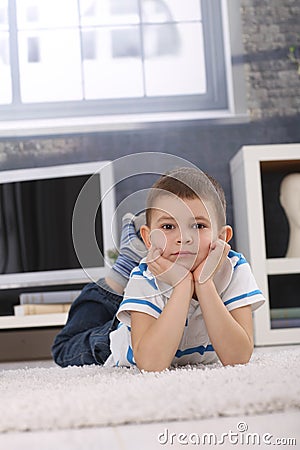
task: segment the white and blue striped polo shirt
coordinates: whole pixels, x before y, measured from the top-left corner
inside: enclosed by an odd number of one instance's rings
[[[117,315],[120,322],[119,327],[110,334],[110,340],[111,354],[104,365],[111,366],[128,366],[135,365],[134,357],[132,349],[130,328],[131,322],[130,311],[137,311],[145,313],[158,318],[166,304],[173,290],[170,286],[155,279],[149,270],[144,258],[139,265],[132,272],[124,294],[124,298],[120,305]],[[258,288],[250,267],[243,255],[230,250],[226,260],[214,277],[214,281],[217,290],[228,311],[251,304],[253,311],[263,304],[265,300],[262,293]],[[202,363],[206,364],[218,361],[218,358],[211,344],[198,300],[192,299],[190,305],[183,336],[171,365],[181,365]]]

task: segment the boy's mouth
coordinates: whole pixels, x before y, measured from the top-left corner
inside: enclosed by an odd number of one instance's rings
[[[179,251],[171,254],[174,256],[179,257],[193,256],[196,256],[196,253],[189,251]]]

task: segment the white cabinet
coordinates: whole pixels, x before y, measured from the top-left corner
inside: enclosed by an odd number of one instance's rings
[[[243,146],[230,162],[232,185],[234,216],[234,233],[236,245],[236,250],[242,252],[250,263],[255,277],[267,300],[265,304],[254,313],[255,339],[255,345],[300,343],[300,258],[296,257],[290,258],[285,257],[289,234],[289,227],[285,212],[280,205],[279,196],[281,182],[285,176],[291,173],[300,173],[300,144],[293,144]],[[295,191],[294,195],[299,197],[298,208],[300,208],[300,191]]]
[[[0,330],[24,329],[44,327],[61,327],[66,323],[67,313],[30,315],[22,317],[2,315],[11,313],[10,306],[18,302],[21,294],[38,292],[58,295],[58,303],[70,303],[69,299],[65,302],[61,291],[80,291],[84,285],[105,276],[110,263],[106,253],[116,245],[115,184],[113,165],[112,161],[96,161],[91,162],[0,171]]]
[[[39,314],[23,316],[18,317],[14,316],[0,316],[0,330],[7,329],[32,328],[41,327],[62,327],[66,323],[67,319],[67,313],[55,313],[51,314]]]

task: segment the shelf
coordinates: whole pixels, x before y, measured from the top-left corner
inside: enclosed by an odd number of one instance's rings
[[[300,169],[300,161],[298,160],[287,160],[285,161],[279,160],[275,161],[264,161],[260,162],[261,167],[261,171],[264,173],[271,172],[286,172],[299,171]]]
[[[270,308],[281,308],[300,307],[299,296],[300,258],[293,258],[277,257],[283,255],[287,247],[288,229],[287,218],[280,202],[280,186],[284,177],[290,173],[300,172],[300,143],[293,144],[259,145],[242,147],[230,161],[230,165],[232,185],[235,242],[237,251],[243,253],[250,264],[258,286],[264,294],[266,301],[254,314],[255,345],[267,345],[294,344],[300,342],[300,327],[278,328],[272,325]],[[291,324],[280,324],[275,325],[286,326]]]
[[[54,314],[31,315],[23,316],[0,316],[0,330],[3,329],[31,328],[44,327],[58,326],[62,326],[66,323],[68,314],[66,313],[56,313]]]
[[[300,273],[300,258],[271,258],[266,261],[267,274],[270,275],[291,274],[295,274]]]

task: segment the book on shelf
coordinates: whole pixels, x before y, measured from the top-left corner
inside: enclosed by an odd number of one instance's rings
[[[21,305],[26,304],[54,304],[58,303],[61,304],[72,303],[81,291],[57,291],[25,293],[21,293],[19,297],[20,303]]]
[[[296,318],[288,318],[286,319],[272,319],[271,322],[271,329],[290,328],[299,328],[300,326],[300,319]]]
[[[69,303],[64,303],[60,304],[56,303],[54,304],[31,304],[15,305],[14,308],[14,315],[17,316],[35,315],[40,314],[48,314],[63,313],[67,313],[72,305]]]
[[[287,308],[274,308],[270,310],[270,313],[271,319],[300,319],[300,307],[289,307]]]

